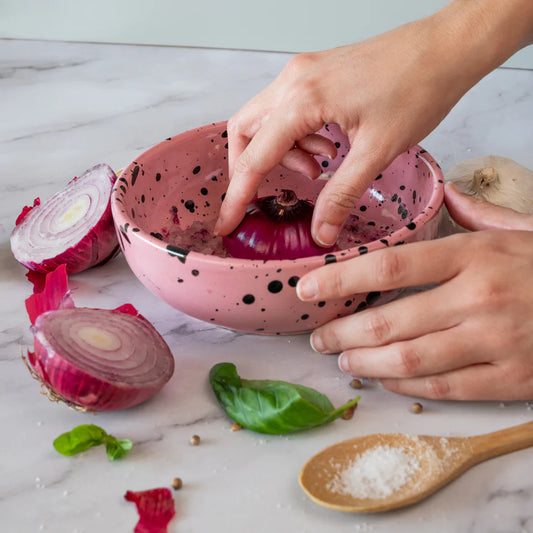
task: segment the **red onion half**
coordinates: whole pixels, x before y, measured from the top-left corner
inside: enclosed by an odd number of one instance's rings
[[[37,197],[32,207],[25,207],[17,219],[16,224],[11,236],[11,249],[16,259],[26,267],[37,272],[46,273],[51,271],[61,264],[66,264],[68,274],[80,272],[107,260],[118,250],[118,243],[113,223],[110,205],[111,190],[117,178],[112,169],[107,164],[99,164],[88,170],[82,175],[71,180],[64,189],[58,192],[42,204]]]
[[[292,190],[284,189],[279,195],[260,198],[254,203],[250,205],[244,218],[238,227],[230,235],[223,237],[223,244],[227,252],[234,258],[267,260],[272,259],[293,259],[324,254],[334,249],[334,247],[327,248],[321,247],[314,242],[311,233],[311,222],[313,211],[313,204],[306,200],[300,200]]]
[[[34,337],[34,352],[28,352],[29,365],[34,374],[46,387],[50,398],[63,401],[82,410],[109,411],[127,408],[139,404],[154,395],[168,382],[174,371],[174,360],[168,345],[151,324],[129,304],[110,310],[73,307],[73,303],[68,292],[65,267],[61,266],[55,271],[47,275],[45,290],[28,298],[26,304]]]

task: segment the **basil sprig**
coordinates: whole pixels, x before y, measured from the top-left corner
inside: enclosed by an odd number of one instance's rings
[[[75,455],[95,446],[105,444],[106,453],[110,461],[118,459],[126,455],[132,449],[132,441],[127,439],[117,439],[95,424],[78,425],[70,431],[62,434],[54,440],[53,445],[58,452],[66,456],[70,456]]]
[[[238,375],[235,365],[231,363],[218,363],[210,370],[209,379],[217,400],[228,416],[245,428],[261,433],[274,434],[286,434],[327,424],[341,416],[346,409],[358,402],[359,396],[336,410],[325,394],[301,385],[275,380],[244,380]]]

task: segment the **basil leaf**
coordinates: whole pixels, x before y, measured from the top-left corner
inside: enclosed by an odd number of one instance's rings
[[[111,460],[119,459],[127,454],[132,448],[132,441],[125,439],[118,439],[111,435],[101,428],[93,424],[87,424],[78,426],[56,438],[53,443],[54,448],[60,453],[67,456],[71,456],[82,452],[92,447],[101,445],[105,443],[107,456]]]
[[[88,424],[86,425],[81,425],[74,428],[70,431],[62,434],[54,440],[53,445],[56,450],[63,455],[70,456],[80,453],[94,446],[102,445],[107,434],[102,428],[92,424]]]
[[[108,457],[111,461],[122,458],[124,456],[131,450],[133,444],[131,440],[125,439],[117,439],[109,434],[105,440],[106,449],[106,453]]]
[[[209,374],[209,380],[218,401],[226,413],[243,427],[260,433],[277,434],[284,434],[324,425],[341,416],[344,411],[358,401],[359,397],[336,409],[326,396],[315,390],[304,386],[276,380],[244,380],[238,375],[235,365],[231,363],[219,363],[212,368]]]

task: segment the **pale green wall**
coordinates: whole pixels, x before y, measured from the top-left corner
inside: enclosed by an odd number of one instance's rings
[[[177,0],[44,0],[0,0],[0,38],[20,38],[192,46],[284,51],[293,52],[322,49],[356,41],[433,12],[445,4],[446,0],[272,0],[193,0],[188,2]],[[533,69],[533,46],[515,56],[507,65]]]

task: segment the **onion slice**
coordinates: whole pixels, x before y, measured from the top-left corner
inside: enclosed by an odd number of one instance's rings
[[[110,199],[112,188],[117,178],[112,169],[107,164],[99,164],[89,169],[80,176],[71,180],[64,189],[58,192],[42,204],[38,197],[31,207],[24,207],[16,222],[16,225],[11,235],[11,245],[12,253],[18,261],[31,270],[42,273],[52,272],[59,264],[66,264],[68,274],[80,272],[110,259],[118,250],[118,242],[113,223],[110,205]]]
[[[160,390],[170,379],[174,370],[174,360],[168,345],[148,320],[129,304],[110,310],[75,307],[67,287],[66,267],[62,266],[47,276],[44,292],[31,295],[25,303],[31,321],[34,338],[34,352],[28,352],[29,365],[34,374],[46,387],[51,399],[63,401],[69,405],[83,410],[110,411],[131,407],[147,400]]]

